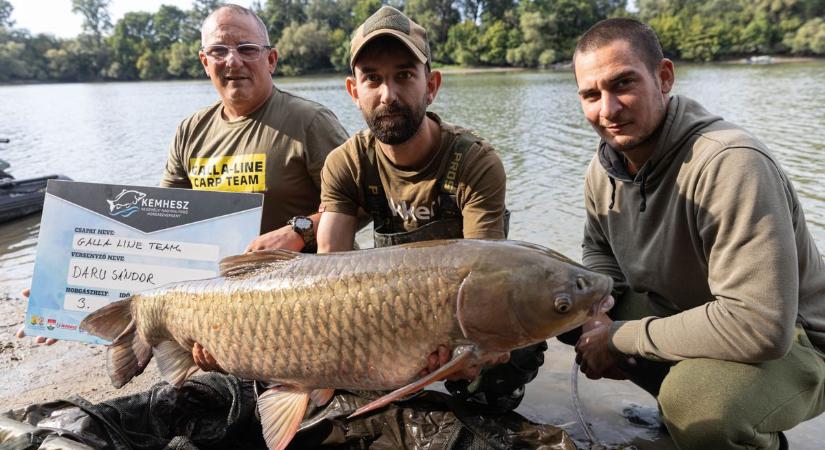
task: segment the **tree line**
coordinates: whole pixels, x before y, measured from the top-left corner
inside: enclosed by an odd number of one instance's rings
[[[637,0],[635,11],[628,11],[627,0],[258,0],[252,7],[264,21],[280,56],[278,72],[285,75],[348,70],[349,42],[352,31],[385,2],[400,9],[428,30],[435,65],[494,66],[545,68],[570,59],[577,37],[597,21],[610,17],[634,16],[650,24],[658,32],[667,57],[695,61],[709,61],[760,54],[787,55],[825,55],[825,0]],[[194,0],[190,11],[163,4],[156,12],[130,12],[113,24],[109,12],[110,0],[72,0],[72,11],[83,18],[82,33],[74,38],[59,38],[45,33],[33,35],[26,29],[16,28],[12,18],[13,8],[8,0],[0,0],[0,82],[35,81],[153,80],[197,78],[204,75],[196,54],[200,48],[200,23],[222,1]]]

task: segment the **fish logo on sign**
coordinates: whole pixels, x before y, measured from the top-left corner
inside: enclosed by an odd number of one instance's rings
[[[110,215],[115,216],[129,217],[140,209],[138,203],[146,197],[146,194],[140,191],[123,189],[113,200],[106,200],[109,205]]]

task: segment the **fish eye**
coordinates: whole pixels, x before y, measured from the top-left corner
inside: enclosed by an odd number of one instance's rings
[[[555,310],[559,313],[563,314],[569,312],[572,306],[572,302],[570,298],[567,294],[561,294],[555,297],[554,304]]]

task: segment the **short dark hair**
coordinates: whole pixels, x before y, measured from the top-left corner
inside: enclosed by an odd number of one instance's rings
[[[650,71],[655,73],[659,64],[664,57],[660,42],[654,30],[649,26],[635,19],[629,18],[610,18],[598,22],[585,32],[580,38],[575,49],[573,61],[573,67],[575,72],[575,59],[576,55],[596,50],[618,40],[626,41],[637,51],[639,56]]]

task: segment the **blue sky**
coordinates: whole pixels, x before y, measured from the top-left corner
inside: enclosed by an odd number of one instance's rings
[[[34,34],[41,33],[48,33],[61,37],[74,37],[80,33],[82,20],[80,16],[71,12],[71,0],[9,0],[13,7],[12,18],[15,22],[15,28],[26,28]],[[112,0],[109,11],[114,23],[128,11],[157,11],[161,4],[173,5],[183,9],[190,9],[192,0]],[[245,6],[250,6],[253,0],[236,0],[232,2]]]

